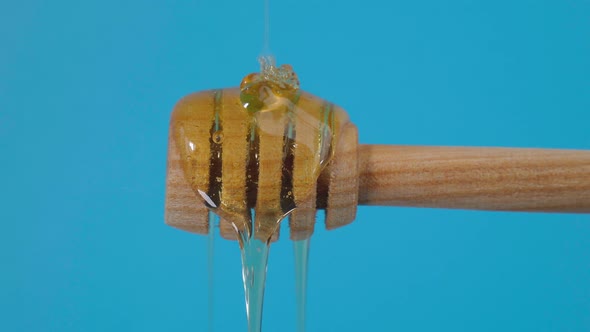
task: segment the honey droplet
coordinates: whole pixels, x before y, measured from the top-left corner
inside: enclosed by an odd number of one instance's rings
[[[223,132],[220,130],[218,130],[213,133],[211,138],[213,142],[217,144],[221,144],[223,141]]]
[[[240,88],[242,89],[248,85],[258,80],[259,80],[259,74],[257,73],[253,73],[249,74],[243,78],[241,84],[240,83]]]
[[[252,114],[261,111],[271,111],[276,109],[282,105],[286,104],[285,98],[288,101],[293,100],[299,89],[299,81],[297,76],[290,65],[275,66],[274,58],[270,57],[261,57],[259,60],[261,65],[261,69],[260,73],[252,73],[243,78],[240,87],[240,99],[243,106]]]

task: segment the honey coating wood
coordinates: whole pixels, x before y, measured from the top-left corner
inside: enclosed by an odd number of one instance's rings
[[[340,138],[335,152],[335,156],[328,168],[326,172],[326,179],[323,183],[326,187],[327,197],[325,211],[326,209],[326,228],[330,230],[344,226],[354,221],[356,214],[359,189],[359,170],[357,154],[358,138],[357,130],[356,126],[351,123],[347,123],[342,130]]]
[[[230,215],[223,217],[230,218],[235,214],[239,217],[232,220],[241,220],[245,219],[244,213],[247,211],[246,200],[246,193],[244,189],[244,176],[243,172],[231,172],[232,169],[246,169],[246,159],[245,157],[248,153],[248,146],[245,138],[248,136],[248,118],[246,113],[242,111],[242,107],[239,103],[239,91],[236,89],[224,89],[220,105],[221,111],[219,115],[220,121],[223,125],[223,139],[222,144],[223,148],[222,169],[222,194],[221,204],[227,201],[233,202],[232,212],[227,209],[223,210]],[[243,229],[247,226],[242,224],[236,224],[238,228]],[[220,224],[228,222],[226,220],[220,221]],[[233,231],[233,226],[230,226]]]
[[[307,238],[313,233],[316,216],[316,206],[317,182],[313,183],[309,183],[307,174],[316,171],[309,165],[312,163],[319,164],[317,152],[313,154],[313,161],[310,163],[307,156],[303,154],[296,154],[294,159],[293,176],[293,193],[294,197],[307,197],[307,199],[302,201],[289,217],[290,238],[295,241]],[[297,119],[298,123],[295,123],[297,130],[296,134],[299,141],[308,146],[318,146],[320,143],[320,138],[311,126],[307,126],[301,122],[310,121],[319,122],[323,105],[318,99],[310,95],[306,94],[300,97],[298,101],[298,105],[303,108],[308,110],[311,114],[309,119],[301,118]]]
[[[356,158],[349,158],[352,150],[356,156],[357,135],[355,127],[349,123],[348,117],[342,109],[302,91],[291,113],[264,112],[257,114],[258,136],[259,173],[264,176],[257,178],[256,217],[265,220],[280,220],[284,209],[281,201],[284,195],[292,196],[297,203],[297,208],[289,217],[292,239],[297,240],[311,236],[315,224],[317,192],[325,193],[322,208],[335,209],[327,214],[326,224],[329,229],[353,221],[356,205],[343,204],[339,202],[342,195],[356,199],[358,176],[350,177],[350,172],[357,172]],[[246,139],[249,135],[251,119],[240,103],[239,90],[234,88],[201,92],[189,96],[180,101],[175,108],[171,120],[171,135],[168,162],[168,176],[166,196],[166,223],[177,228],[207,234],[208,211],[205,207],[204,191],[219,181],[221,210],[220,231],[223,238],[236,239],[235,228],[243,230],[246,225],[238,223],[234,226],[227,220],[247,219],[246,175],[247,161],[250,141]],[[292,122],[295,137],[292,146],[293,164],[291,172],[292,190],[285,193],[284,186],[285,141],[284,130]],[[272,234],[272,241],[278,238],[277,224],[261,223],[257,221],[254,225],[262,225],[256,232],[266,238]],[[222,172],[217,176],[211,175],[213,158],[217,159],[211,140],[216,140],[221,143],[219,156]],[[323,185],[330,185],[332,189],[316,187],[322,163],[327,163],[331,154],[346,157],[339,162],[336,157],[324,167]],[[218,135],[213,126],[223,127],[223,135]],[[342,190],[350,189],[352,184],[355,193],[351,196]],[[331,147],[327,150],[323,144],[326,139]],[[192,211],[186,209],[192,204],[198,206]],[[182,203],[176,197],[182,194]],[[200,214],[190,218],[190,213]],[[176,206],[185,207],[182,212]],[[228,200],[232,206],[224,205]],[[190,161],[183,164],[182,159]]]
[[[258,180],[258,193],[256,205],[256,224],[258,228],[255,232],[265,237],[277,227],[276,223],[269,223],[263,221],[278,220],[283,216],[280,203],[281,199],[281,181],[282,169],[283,143],[282,132],[286,122],[281,121],[280,131],[280,135],[264,135],[260,140],[260,163],[259,161],[260,176]],[[258,120],[261,122],[261,126],[267,127],[275,123],[274,114],[266,113],[260,116]],[[286,121],[286,118],[281,119]]]
[[[202,198],[197,197],[186,177],[180,161],[181,157],[177,147],[177,137],[171,125],[182,121],[193,121],[193,116],[202,117],[206,119],[196,118],[195,121],[205,121],[209,122],[211,113],[203,112],[196,114],[193,107],[212,107],[208,104],[202,105],[202,102],[209,103],[206,101],[201,101],[198,94],[192,94],[178,101],[172,116],[168,144],[165,208],[165,220],[166,224],[183,230],[200,234],[207,234],[209,225],[208,214],[208,210],[202,202]],[[204,143],[197,148],[201,156],[194,161],[199,164],[194,168],[203,169],[208,163],[209,147]],[[208,186],[208,177],[197,174],[197,180],[202,182],[202,186]],[[192,130],[204,130],[203,127],[196,127]]]

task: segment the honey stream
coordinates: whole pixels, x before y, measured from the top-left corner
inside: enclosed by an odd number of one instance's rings
[[[308,262],[311,237],[303,240],[294,241],[293,244],[295,260],[295,280],[296,302],[296,307],[297,319],[296,324],[298,332],[305,332],[306,316],[306,304],[307,286]]]
[[[209,220],[208,245],[208,260],[207,262],[208,276],[208,328],[209,332],[213,332],[214,318],[214,263],[214,248],[215,230],[219,220],[218,216],[213,213],[214,212],[209,212]]]

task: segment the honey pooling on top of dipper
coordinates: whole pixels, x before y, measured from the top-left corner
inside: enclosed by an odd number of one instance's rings
[[[261,69],[260,73],[252,73],[244,77],[240,85],[240,98],[243,105],[249,112],[254,113],[260,111],[271,111],[280,105],[287,106],[283,103],[280,103],[280,98],[285,98],[288,100],[296,102],[297,95],[299,91],[299,80],[291,65],[285,64],[278,67],[275,65],[275,61],[273,57],[267,56],[259,58]]]

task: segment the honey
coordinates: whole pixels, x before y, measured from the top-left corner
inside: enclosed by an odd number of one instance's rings
[[[304,279],[310,235],[314,228],[319,175],[332,159],[340,129],[349,121],[346,113],[337,106],[301,90],[298,77],[289,65],[276,66],[272,58],[264,57],[260,59],[262,71],[245,76],[239,87],[206,91],[193,94],[180,101],[172,115],[171,124],[171,136],[187,184],[201,201],[194,204],[201,204],[233,227],[241,248],[246,306],[250,331],[261,331],[262,309],[269,245],[282,220],[289,216],[292,240],[302,240],[296,243],[297,250],[304,259],[298,263]],[[298,285],[299,292],[304,292],[304,282]],[[305,294],[297,300],[304,303]],[[209,217],[209,230],[213,226]]]
[[[243,79],[239,88],[222,89],[199,92],[180,102],[172,116],[171,128],[186,179],[192,189],[209,209],[233,225],[236,230],[255,236],[262,241],[268,242],[282,220],[303,205],[315,205],[316,186],[319,175],[329,162],[333,153],[338,130],[347,119],[343,109],[301,90],[297,76],[289,65],[277,67],[266,57],[261,62],[261,72],[248,75]]]

